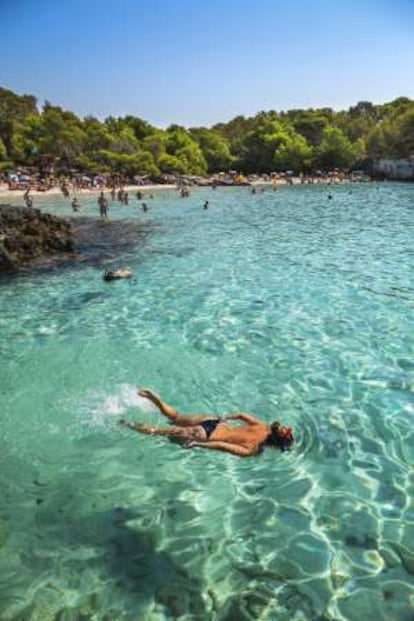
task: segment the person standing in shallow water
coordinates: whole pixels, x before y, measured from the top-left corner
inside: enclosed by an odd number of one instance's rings
[[[32,198],[29,194],[30,192],[30,188],[28,188],[25,192],[23,196],[26,206],[26,207],[31,208],[33,207],[33,202]]]
[[[104,195],[105,194],[102,190],[98,199],[98,203],[100,211],[100,215],[101,219],[107,219],[108,213],[108,201]]]
[[[279,421],[275,421],[269,425],[249,413],[238,413],[219,416],[205,414],[181,415],[171,406],[162,401],[160,397],[150,390],[145,388],[138,391],[139,395],[151,401],[174,426],[167,428],[158,428],[151,425],[126,421],[122,419],[119,423],[139,433],[154,435],[162,435],[180,441],[185,448],[192,448],[196,447],[222,451],[242,457],[247,457],[257,455],[267,446],[278,448],[283,451],[290,449],[294,441],[292,429],[282,425]],[[241,421],[243,425],[237,426],[228,423],[227,421]]]
[[[78,197],[74,197],[71,203],[72,209],[72,210],[76,212],[80,210],[80,204],[77,198]]]

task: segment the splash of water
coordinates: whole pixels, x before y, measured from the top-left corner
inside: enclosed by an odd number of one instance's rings
[[[110,394],[95,393],[87,396],[79,408],[83,424],[87,424],[93,427],[106,426],[113,422],[114,418],[120,418],[131,411],[137,409],[142,413],[151,414],[157,412],[155,406],[148,400],[138,395],[137,387],[129,384],[121,384],[115,392]]]

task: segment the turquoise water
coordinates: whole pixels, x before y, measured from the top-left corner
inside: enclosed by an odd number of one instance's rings
[[[149,224],[149,234],[139,245],[108,265],[130,266],[135,273],[133,280],[104,283],[99,265],[75,264],[0,280],[1,326],[0,392],[2,397],[0,471],[0,621],[156,621],[175,619],[182,621],[313,621],[366,619],[412,621],[414,602],[413,416],[414,412],[414,185],[366,184],[330,188],[316,187],[280,188],[253,195],[246,189],[199,189],[183,200],[173,192],[160,192],[147,201],[152,209],[144,215],[132,197],[130,207],[111,207],[112,219],[138,219]],[[245,460],[208,450],[185,450],[162,439],[137,435],[116,425],[121,417],[164,425],[161,415],[135,393],[135,386],[150,386],[183,412],[252,411],[270,422],[278,417],[295,428],[298,443],[289,455],[269,450],[259,457]],[[57,214],[71,215],[69,204],[59,197],[44,197],[35,205]],[[83,213],[97,214],[96,198],[82,198]],[[208,198],[210,210],[201,208]]]

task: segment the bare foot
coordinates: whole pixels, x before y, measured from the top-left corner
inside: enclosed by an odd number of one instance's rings
[[[149,389],[143,388],[138,390],[138,395],[152,401],[157,400],[159,400],[159,397],[152,391]]]

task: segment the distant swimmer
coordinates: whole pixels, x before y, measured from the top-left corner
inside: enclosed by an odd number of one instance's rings
[[[140,389],[138,394],[152,402],[169,421],[173,426],[169,428],[159,428],[149,424],[138,423],[121,420],[120,424],[140,433],[146,434],[167,436],[180,442],[184,448],[203,448],[222,451],[243,457],[258,455],[266,447],[274,447],[284,451],[289,450],[294,442],[292,429],[283,425],[278,421],[274,421],[269,425],[249,413],[238,413],[221,416],[205,414],[185,415],[181,414],[171,406],[162,401],[160,397],[148,389]],[[242,425],[231,425],[226,421],[240,421]]]
[[[147,212],[148,211],[148,207],[146,203],[144,203],[146,202],[142,203],[142,208],[144,212]]]
[[[209,202],[207,199],[204,204],[204,210],[207,210],[209,206]]]
[[[137,200],[141,200],[143,197],[143,195],[141,191],[137,191],[136,196]]]

